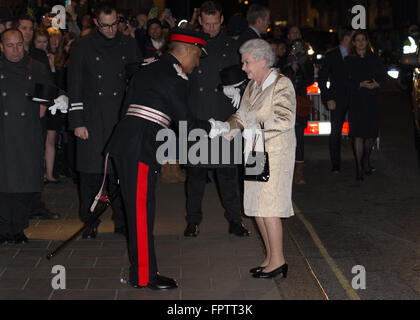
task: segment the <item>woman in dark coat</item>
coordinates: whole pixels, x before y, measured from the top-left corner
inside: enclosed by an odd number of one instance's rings
[[[346,58],[346,62],[349,72],[349,78],[351,90],[349,117],[350,127],[350,135],[353,139],[354,152],[356,163],[356,181],[363,181],[363,174],[370,175],[375,171],[370,162],[370,157],[373,146],[376,141],[379,134],[380,109],[379,96],[379,89],[386,83],[386,71],[379,57],[374,54],[369,42],[368,36],[365,31],[359,31],[354,34],[352,41],[353,43],[353,52]]]

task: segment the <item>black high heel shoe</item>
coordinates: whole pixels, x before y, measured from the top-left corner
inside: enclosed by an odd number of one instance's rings
[[[265,267],[261,266],[256,267],[249,270],[249,272],[253,274],[258,273],[264,270]]]
[[[280,274],[284,275],[283,276],[283,278],[287,278],[288,266],[286,263],[278,268],[270,272],[266,272],[268,273],[262,271],[257,273],[254,273],[253,276],[254,278],[269,279],[273,278]]]

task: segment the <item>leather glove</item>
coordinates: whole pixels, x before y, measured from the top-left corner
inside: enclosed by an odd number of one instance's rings
[[[55,115],[58,109],[62,113],[67,113],[68,105],[68,97],[64,95],[62,95],[53,101],[56,103],[52,106],[48,108],[53,116],[54,115]]]
[[[230,127],[229,123],[225,122],[217,121],[213,119],[210,119],[209,121],[211,125],[211,129],[209,134],[209,138],[212,139],[216,137],[225,133],[227,133],[230,131]]]

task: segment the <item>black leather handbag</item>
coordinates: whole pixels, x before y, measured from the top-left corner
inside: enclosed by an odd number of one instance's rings
[[[261,124],[262,133],[262,137],[264,146],[264,152],[255,151],[256,139],[256,134],[255,136],[252,150],[245,164],[244,173],[244,180],[248,181],[267,182],[269,181],[270,174],[269,165],[269,159],[268,152],[265,151],[264,123]]]

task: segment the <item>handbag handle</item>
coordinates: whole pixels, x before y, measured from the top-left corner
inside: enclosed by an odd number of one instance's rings
[[[264,123],[261,122],[260,125],[262,134],[263,148],[264,153],[266,152],[265,147],[265,140],[264,127]],[[257,134],[256,136],[255,134],[254,139],[252,151],[255,151],[256,142],[256,138]]]

